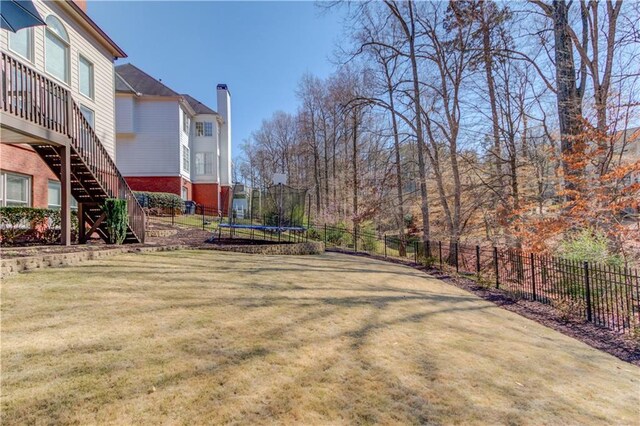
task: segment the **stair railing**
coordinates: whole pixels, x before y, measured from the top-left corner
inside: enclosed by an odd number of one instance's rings
[[[144,243],[145,229],[145,213],[125,180],[120,173],[111,157],[80,110],[68,90],[4,52],[2,52],[2,92],[1,97],[2,111],[69,137],[73,148],[80,158],[91,171],[96,182],[109,197],[127,200],[129,227],[140,241]]]

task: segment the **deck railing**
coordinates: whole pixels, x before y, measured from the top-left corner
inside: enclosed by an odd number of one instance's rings
[[[69,137],[73,150],[91,172],[96,182],[108,197],[127,200],[129,224],[130,228],[140,241],[144,241],[145,227],[145,214],[134,195],[109,154],[71,96],[70,91],[6,53],[2,51],[2,111],[47,129]]]

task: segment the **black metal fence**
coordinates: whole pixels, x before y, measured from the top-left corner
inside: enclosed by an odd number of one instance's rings
[[[237,238],[286,242],[297,242],[309,240],[323,241],[328,248],[338,248],[344,251],[361,252],[392,258],[403,259],[427,265],[443,271],[454,272],[476,280],[482,285],[494,287],[503,291],[515,298],[525,299],[556,306],[564,315],[582,317],[588,321],[622,333],[640,329],[640,275],[639,270],[589,262],[581,262],[514,249],[461,244],[456,242],[431,241],[425,242],[416,237],[384,235],[341,226],[311,224],[301,230],[273,227],[267,229],[261,221],[253,218],[235,221],[234,225],[250,225],[246,228],[228,227],[228,220],[220,217],[216,208],[198,205],[191,210],[170,209],[164,214],[149,219],[176,225],[199,228],[210,231],[219,238]]]
[[[321,225],[310,227],[307,232],[310,238],[324,241],[327,246],[355,252],[364,252],[386,257],[401,258],[428,265],[437,269],[458,273],[477,280],[480,284],[497,288],[516,298],[525,299],[556,306],[564,315],[582,317],[588,321],[622,333],[640,329],[640,275],[637,269],[628,268],[590,262],[583,262],[532,253],[516,249],[467,245],[454,242],[432,241],[425,242],[417,238],[379,235],[341,227]]]

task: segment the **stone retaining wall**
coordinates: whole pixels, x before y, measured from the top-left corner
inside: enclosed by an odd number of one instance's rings
[[[126,247],[126,246],[101,250],[83,251],[67,253],[59,253],[4,259],[0,260],[0,277],[5,277],[16,273],[52,267],[68,266],[75,265],[88,260],[100,259],[123,253],[150,252],[176,250],[186,248],[182,245],[166,245],[164,246],[132,247]]]
[[[177,234],[177,230],[175,229],[151,229],[145,231],[146,237],[167,237],[172,236]]]
[[[200,247],[198,248],[213,250],[227,251],[250,254],[277,255],[311,255],[324,253],[325,249],[324,243],[320,242],[309,241],[307,242],[298,243],[276,244],[250,245],[211,245],[211,247]]]

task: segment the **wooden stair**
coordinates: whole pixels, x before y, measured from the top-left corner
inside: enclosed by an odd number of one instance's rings
[[[144,243],[146,218],[144,211],[108,153],[73,99],[70,91],[6,53],[2,51],[2,100],[2,112],[28,122],[40,129],[55,133],[64,140],[70,152],[71,194],[77,201],[79,206],[80,236],[81,242],[91,235],[85,235],[85,224],[89,226],[89,234],[95,232],[106,241],[110,240],[105,222],[102,207],[107,197],[127,200],[128,225],[125,243]],[[34,149],[58,178],[62,180],[62,148],[57,144],[43,142],[32,144]]]

